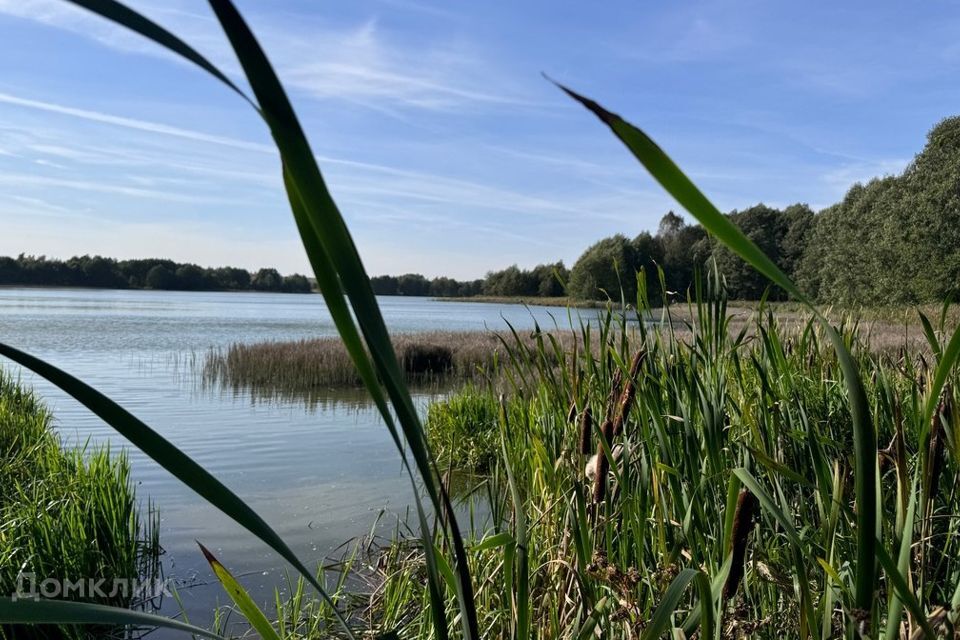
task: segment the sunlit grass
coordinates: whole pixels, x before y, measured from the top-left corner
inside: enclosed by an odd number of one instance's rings
[[[147,604],[141,600],[156,593],[133,594],[128,588],[112,594],[114,578],[134,580],[153,587],[152,581],[159,578],[158,522],[154,511],[141,512],[130,476],[130,466],[124,454],[111,455],[109,449],[65,449],[52,429],[52,416],[35,394],[0,369],[0,592],[7,597],[21,589],[37,591],[44,580],[69,581],[84,584],[84,594],[76,590],[68,597],[125,607]],[[112,632],[111,627],[17,630],[15,637],[76,638],[100,637]],[[107,597],[90,597],[88,579],[102,579]]]
[[[837,359],[815,324],[803,332],[786,331],[771,314],[755,313],[750,337],[729,335],[724,301],[714,293],[681,311],[693,319],[688,336],[673,339],[668,325],[651,326],[643,334],[582,332],[580,342],[599,341],[606,347],[601,358],[591,349],[568,350],[560,367],[549,348],[515,344],[499,384],[480,391],[471,388],[439,405],[445,420],[491,429],[505,446],[493,448],[486,498],[496,519],[486,533],[468,542],[480,624],[493,637],[511,637],[519,607],[528,609],[537,638],[575,638],[589,619],[610,639],[642,636],[673,580],[687,568],[702,572],[716,584],[716,620],[719,637],[839,637],[855,611],[852,568],[857,544],[852,472],[852,425]],[[960,579],[960,501],[956,481],[960,450],[947,444],[946,433],[958,434],[953,391],[947,388],[935,418],[935,434],[925,445],[919,421],[928,379],[912,351],[897,357],[871,352],[853,327],[842,334],[871,383],[868,396],[883,447],[878,451],[882,546],[896,553],[906,538],[910,549],[905,572],[920,602],[955,607]],[[411,604],[426,600],[419,554],[386,554],[385,583],[379,594],[386,628],[402,624],[406,637],[430,638],[430,620],[424,612],[410,621]],[[635,353],[644,353],[636,380],[636,394],[619,434],[604,446],[593,428],[587,455],[580,451],[580,416],[589,409],[596,425],[617,419],[629,377],[624,372]],[[887,618],[895,589],[883,578],[876,584],[876,626],[900,638],[897,618]],[[622,447],[622,453],[600,479],[606,489],[595,503],[595,481],[585,475],[587,457]],[[517,524],[520,510],[526,523],[529,593],[518,603]],[[694,590],[679,599],[672,620],[692,633],[700,596]],[[432,438],[440,459],[463,461],[461,440]],[[770,503],[762,509],[740,478],[747,476]],[[489,427],[489,406],[510,407]],[[509,467],[518,490],[519,504],[505,479]],[[916,523],[906,521],[910,501],[917,502]],[[948,632],[953,616],[936,620]],[[570,420],[570,401],[577,406],[577,419]],[[453,614],[453,595],[447,591],[448,611]],[[915,535],[902,538],[909,523]],[[747,498],[754,504],[738,510]]]

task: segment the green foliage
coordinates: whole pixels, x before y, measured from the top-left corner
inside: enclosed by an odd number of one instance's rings
[[[443,400],[431,404],[428,410],[425,427],[429,443],[442,468],[450,465],[455,469],[474,472],[486,472],[499,449],[498,419],[500,408],[496,397],[471,386]]]
[[[158,264],[152,267],[146,275],[144,282],[145,287],[151,289],[164,290],[174,288],[176,281],[176,276],[167,266]]]
[[[693,280],[695,272],[706,260],[710,250],[710,244],[703,228],[698,225],[690,225],[681,217],[671,211],[661,218],[655,240],[661,245],[662,263],[667,290],[684,294]]]
[[[489,296],[514,297],[551,297],[564,295],[564,286],[569,274],[562,262],[538,265],[531,270],[522,270],[516,264],[501,271],[490,271],[483,280],[482,293]]]
[[[311,283],[305,276],[298,274],[283,277],[274,269],[263,269],[253,278],[247,270],[234,267],[205,268],[192,264],[181,264],[165,259],[140,259],[119,261],[99,256],[80,256],[64,261],[22,254],[16,258],[0,257],[0,285],[86,287],[104,288],[213,291],[220,290],[248,290],[252,288],[265,291],[300,293],[309,293],[312,289]]]
[[[854,185],[842,201],[817,215],[807,251],[803,259],[800,279],[819,299],[842,303],[901,304],[943,300],[960,292],[960,116],[943,120],[930,131],[924,148],[902,174],[873,180],[864,185]]]
[[[622,233],[599,241],[592,245],[584,252],[571,269],[568,290],[571,297],[596,300],[609,298],[618,300],[621,290],[627,301],[632,301],[636,298],[635,271],[637,256],[634,246]]]
[[[793,277],[795,268],[807,246],[807,241],[814,214],[805,204],[794,205],[783,211],[759,204],[748,209],[732,212],[728,217],[789,277]],[[755,300],[760,298],[769,285],[767,278],[723,245],[716,242],[711,255],[725,278],[732,298]],[[787,293],[775,287],[773,298],[785,298]]]
[[[125,455],[111,456],[107,449],[79,451],[63,449],[51,426],[51,416],[35,395],[0,370],[0,592],[5,596],[16,592],[18,586],[38,585],[47,578],[74,581],[104,578],[106,597],[90,593],[86,582],[82,594],[78,589],[59,596],[128,608],[146,594],[133,594],[127,588],[113,593],[113,580],[119,578],[150,582],[159,576],[157,521],[154,512],[142,519],[130,476],[130,467]],[[29,630],[17,629],[16,638],[98,638],[111,630],[104,627],[36,627]],[[20,574],[33,574],[36,578],[19,580]]]
[[[854,501],[856,480],[853,476],[854,429],[840,365],[823,327],[782,322],[762,310],[747,321],[747,336],[735,337],[719,277],[712,276],[689,306],[670,307],[670,314],[690,321],[689,334],[677,336],[670,323],[621,324],[608,313],[594,326],[582,328],[577,350],[565,347],[560,364],[548,334],[531,344],[510,339],[496,388],[471,388],[432,406],[426,423],[432,447],[442,459],[467,467],[485,452],[489,469],[480,484],[492,520],[475,532],[470,551],[480,624],[491,637],[511,637],[521,610],[529,617],[533,638],[575,638],[585,628],[611,638],[653,637],[690,637],[701,624],[724,629],[724,637],[852,637],[844,627],[859,619],[855,582],[862,527]],[[918,383],[917,352],[907,352],[899,362],[869,350],[852,320],[842,334],[862,371],[876,380],[866,396],[883,443],[893,443],[879,453],[880,558],[901,556],[903,570],[887,566],[867,593],[873,608],[864,622],[875,638],[892,611],[894,628],[904,621],[904,606],[894,607],[894,595],[903,591],[916,622],[931,616],[941,603],[952,599],[960,582],[960,522],[950,516],[960,510],[960,496],[954,489],[960,464],[960,451],[943,443],[939,490],[928,490],[928,517],[906,504],[923,501],[917,478],[930,476],[922,407],[926,392]],[[579,454],[580,419],[570,420],[569,405],[590,409],[597,425],[622,407],[625,382],[616,387],[616,373],[642,348],[645,353],[622,431],[609,445],[623,450],[609,470],[606,496],[596,504],[591,499],[596,482],[583,473],[589,455]],[[402,619],[410,638],[430,638],[429,620],[412,605],[428,598],[416,576],[422,561],[403,540],[385,553],[381,605],[387,627]],[[951,390],[937,414],[945,433],[957,434],[959,416],[948,408],[957,399]],[[739,514],[738,494],[745,486],[761,509]],[[731,548],[737,544],[743,553],[739,572],[731,569]],[[589,439],[591,454],[605,451],[595,429]],[[525,572],[519,561],[521,545],[529,557]],[[518,522],[524,522],[525,541],[520,543]],[[960,380],[953,369],[947,378],[955,386]],[[453,596],[446,593],[447,609],[453,611]],[[932,329],[942,342],[944,326]],[[507,411],[497,411],[502,393]]]

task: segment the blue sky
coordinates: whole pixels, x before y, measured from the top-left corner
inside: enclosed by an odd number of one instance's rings
[[[601,125],[540,77],[545,71],[645,128],[686,169],[722,209],[807,202],[815,208],[830,205],[855,181],[901,171],[923,144],[925,133],[937,120],[960,111],[960,6],[954,2],[634,2],[357,0],[334,2],[280,0],[238,3],[280,71],[371,274],[415,272],[469,278],[515,263],[525,267],[562,258],[570,265],[586,245],[605,235],[653,230],[672,203]],[[204,265],[275,266],[284,272],[308,271],[282,192],[276,156],[264,127],[238,99],[206,75],[142,39],[63,2],[52,0],[0,0],[0,256],[23,252],[62,257],[90,252],[125,257],[163,256]],[[130,4],[180,34],[233,76],[239,69],[204,2],[173,0]]]

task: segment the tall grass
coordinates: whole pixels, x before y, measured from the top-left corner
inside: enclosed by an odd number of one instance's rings
[[[603,343],[604,350],[568,349],[560,367],[549,345],[513,344],[499,385],[453,397],[442,405],[450,420],[477,421],[475,406],[505,403],[494,428],[503,445],[490,463],[488,506],[495,519],[487,531],[469,542],[479,621],[490,637],[516,637],[517,612],[525,611],[536,638],[577,638],[590,625],[607,638],[653,637],[658,605],[672,599],[660,633],[674,627],[706,637],[839,637],[852,619],[858,632],[904,638],[927,622],[952,638],[960,589],[960,498],[957,481],[960,450],[946,446],[946,433],[959,434],[952,388],[945,389],[926,445],[923,440],[924,383],[908,352],[900,359],[872,352],[855,325],[840,332],[859,366],[873,381],[867,398],[884,447],[873,453],[880,462],[878,506],[884,525],[878,533],[881,549],[911,549],[899,571],[926,617],[902,622],[894,580],[882,577],[874,587],[874,611],[861,611],[854,596],[857,551],[852,424],[839,363],[822,329],[811,323],[803,332],[785,331],[772,313],[757,312],[751,337],[730,333],[722,290],[710,285],[683,311],[693,318],[690,335],[675,340],[667,323],[644,327],[639,334],[582,327],[579,343]],[[409,620],[410,603],[428,601],[418,574],[424,569],[420,555],[390,554],[382,596],[385,628],[402,624],[407,638],[431,637],[429,618],[423,613]],[[623,424],[621,429],[593,429],[584,452],[580,417],[589,412],[598,422]],[[705,600],[700,590],[670,591],[682,575],[692,582],[698,573],[713,584]],[[461,442],[437,439],[435,449],[440,457],[457,461]],[[593,455],[609,456],[607,468],[591,480],[584,468]],[[446,592],[447,609],[453,614],[453,593]],[[529,557],[519,564],[521,545]],[[579,415],[571,421],[571,400]],[[713,630],[702,628],[709,616]],[[942,605],[945,615],[931,616]]]
[[[325,337],[292,341],[272,341],[249,344],[237,343],[221,349],[211,349],[204,357],[201,374],[205,382],[232,388],[292,395],[325,389],[363,386],[363,381],[350,355],[339,338]],[[393,335],[392,343],[406,381],[411,384],[437,384],[459,382],[481,381],[491,376],[496,360],[505,353],[499,338],[494,333],[477,331],[465,332],[436,331]],[[557,332],[557,339],[568,343],[572,336],[567,332]]]
[[[600,628],[628,636],[657,637],[680,625],[689,636],[699,624],[702,637],[721,635],[723,620],[757,619],[765,626],[781,623],[789,636],[831,635],[896,637],[905,610],[910,624],[933,636],[931,625],[950,621],[960,597],[952,557],[929,548],[916,569],[912,545],[953,544],[953,487],[954,426],[935,429],[938,404],[960,353],[960,330],[929,336],[936,360],[921,390],[904,396],[903,381],[854,350],[855,334],[835,328],[759,248],[719,211],[647,135],[593,101],[560,87],[600,119],[650,173],[709,232],[814,313],[805,344],[830,344],[833,353],[813,360],[817,384],[805,384],[805,371],[793,365],[774,323],[763,324],[759,345],[748,360],[730,354],[723,306],[698,296],[698,335],[691,351],[655,336],[637,374],[657,392],[638,392],[631,410],[644,412],[632,430],[622,424],[623,454],[615,458],[614,403],[623,394],[613,375],[629,376],[631,354],[626,331],[609,343],[609,325],[583,332],[583,367],[553,367],[545,354],[562,355],[563,347],[543,337],[534,348],[518,345],[512,386],[531,409],[517,417],[504,408],[500,420],[502,463],[490,481],[492,495],[502,495],[499,531],[473,549],[473,576],[468,551],[357,249],[324,181],[290,101],[252,31],[229,0],[209,2],[240,63],[251,96],[179,37],[113,0],[71,0],[150,39],[203,69],[248,103],[263,120],[276,143],[289,204],[320,289],[343,342],[390,433],[413,488],[422,545],[423,569],[397,583],[420,616],[403,633],[444,639],[457,630],[468,640],[491,628],[511,637],[588,637]],[[348,637],[356,635],[324,585],[260,516],[202,467],[137,418],[78,379],[8,345],[0,344],[1,353],[62,387],[175,476],[276,551],[316,590]],[[766,586],[744,579],[747,613],[732,618],[723,608],[722,591],[733,560],[735,509],[741,487],[757,497],[768,535],[755,544],[763,553],[754,570],[774,577]],[[566,416],[570,399],[590,404],[593,416],[612,415],[593,444],[608,462],[613,481],[599,473],[604,489],[588,493],[563,472],[563,456],[578,449]],[[145,618],[115,609],[0,601],[0,621],[27,622],[141,621]],[[880,483],[877,440],[893,433],[899,458],[895,510],[890,504],[890,488]],[[545,562],[543,543],[557,549],[560,560]],[[582,579],[591,572],[604,577],[606,588]],[[923,517],[921,540],[914,540],[914,517]],[[603,356],[594,361],[591,344],[603,344]],[[182,623],[156,618],[154,624],[185,628]],[[877,377],[867,391],[862,372]],[[948,614],[934,609],[945,601],[951,605]],[[238,605],[247,601],[230,586]],[[474,579],[493,574],[497,582]]]
[[[143,517],[130,477],[130,466],[124,454],[112,455],[108,448],[87,450],[64,449],[51,427],[51,415],[35,395],[0,369],[0,547],[0,593],[7,597],[21,589],[38,588],[45,579],[76,582],[89,579],[104,579],[106,597],[91,597],[89,583],[83,583],[87,601],[122,607],[144,605],[143,598],[157,594],[150,593],[133,594],[128,588],[111,595],[113,579],[135,580],[149,586],[160,577],[157,515],[150,509]],[[16,638],[99,638],[117,631],[111,627],[89,628],[78,627],[40,628],[16,630]],[[13,634],[12,629],[0,627],[0,633]],[[69,598],[85,595],[76,589]]]

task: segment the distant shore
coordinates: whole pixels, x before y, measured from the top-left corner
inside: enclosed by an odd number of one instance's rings
[[[516,304],[532,306],[548,306],[581,308],[604,309],[608,303],[603,301],[583,300],[564,296],[558,297],[516,296],[484,296],[449,297],[433,297],[436,301],[449,302],[466,302],[500,304]]]

